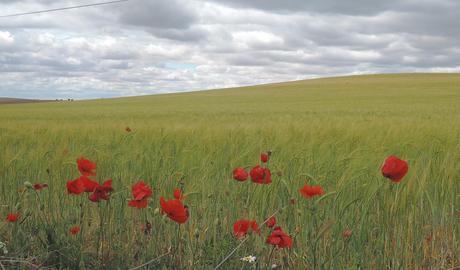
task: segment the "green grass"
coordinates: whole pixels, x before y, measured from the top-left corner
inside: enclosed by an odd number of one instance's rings
[[[239,218],[255,219],[260,223],[278,209],[285,207],[276,217],[280,226],[295,239],[291,250],[275,250],[271,262],[287,269],[459,269],[460,258],[460,74],[398,74],[331,78],[213,91],[76,102],[10,105],[0,106],[0,240],[8,246],[9,254],[0,257],[1,263],[12,268],[28,267],[25,262],[56,268],[125,269],[140,265],[170,251],[167,255],[150,264],[150,269],[212,269],[240,242],[232,236],[232,224]],[[67,195],[65,183],[78,176],[75,161],[81,155],[97,162],[98,181],[113,178],[115,190],[109,203],[92,204],[86,198]],[[253,269],[238,258],[251,254],[257,256],[259,269],[266,269],[271,248],[264,243],[269,230],[263,228],[260,236],[252,235],[221,269]],[[255,185],[249,181],[241,183],[231,179],[231,172],[234,167],[257,165],[261,151],[274,151],[269,165],[274,175],[272,185]],[[172,197],[172,191],[182,180],[191,214],[188,223],[180,227],[159,212],[159,196]],[[409,173],[398,186],[381,176],[379,169],[384,159],[391,153],[409,161]],[[139,210],[127,207],[131,184],[142,178],[154,188],[149,209]],[[307,182],[322,185],[328,194],[318,199],[301,199],[298,189]],[[20,194],[25,181],[49,183],[50,187],[40,193],[40,202],[32,191]],[[68,235],[69,227],[80,223],[80,202],[84,208],[83,233],[78,237]],[[22,223],[3,223],[4,218],[11,210],[22,213]],[[147,220],[152,224],[152,233],[146,236],[139,227]],[[345,229],[354,230],[348,242],[341,238]],[[104,214],[103,231],[99,230],[99,211]],[[134,130],[130,134],[124,131],[126,125]],[[290,204],[290,198],[296,198],[296,204]],[[424,239],[432,233],[432,242]],[[23,262],[6,262],[12,258]]]

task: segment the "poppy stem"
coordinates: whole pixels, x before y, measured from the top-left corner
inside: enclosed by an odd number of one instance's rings
[[[80,267],[83,265],[80,265],[83,260],[83,242],[84,238],[83,236],[84,230],[84,226],[83,222],[84,218],[84,205],[85,199],[84,201],[83,196],[80,196],[80,219],[79,223],[80,227],[79,240],[79,252],[78,263],[78,267]]]
[[[40,213],[40,215],[48,227],[50,223],[47,217],[47,216],[44,211],[44,204],[43,206],[42,201],[39,194],[38,194],[37,190],[33,190],[36,196],[36,200],[38,204]]]
[[[271,262],[272,256],[274,252],[276,246],[273,246],[269,255],[268,263],[268,267],[272,266],[271,265]]]
[[[178,226],[177,231],[177,235],[178,245],[177,243],[178,252],[177,252],[179,263],[179,268],[182,268],[182,264],[181,259],[182,255],[181,248],[181,239],[180,228],[180,224],[176,225]]]
[[[97,256],[99,256],[99,251],[101,251],[101,255],[100,259],[101,267],[103,267],[104,263],[104,239],[103,222],[104,224],[103,217],[103,210],[100,204],[98,202],[99,218],[99,230],[97,248]]]

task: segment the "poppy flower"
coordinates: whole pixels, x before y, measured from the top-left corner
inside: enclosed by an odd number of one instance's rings
[[[343,231],[342,235],[343,239],[347,239],[351,237],[352,235],[352,230],[348,229],[347,229]]]
[[[276,224],[276,219],[273,215],[273,217],[270,217],[267,221],[266,223],[267,227],[271,228],[275,226]]]
[[[148,204],[148,199],[146,198],[139,200],[131,200],[128,202],[128,206],[140,209],[147,208]]]
[[[303,197],[307,198],[311,198],[315,196],[320,196],[324,194],[325,193],[322,187],[320,186],[314,186],[304,185],[299,191]]]
[[[248,174],[244,169],[244,168],[239,167],[233,170],[233,179],[237,180],[238,181],[245,181],[247,180],[249,175]]]
[[[108,200],[109,198],[110,192],[114,191],[113,190],[112,185],[112,180],[110,179],[108,180],[106,180],[102,185],[98,185],[95,189],[93,193],[89,196],[89,200],[93,202],[98,202],[101,200]]]
[[[17,222],[20,216],[19,213],[9,213],[7,216],[6,220],[9,222]]]
[[[36,183],[34,184],[33,185],[33,189],[37,191],[39,191],[43,189],[48,187],[48,184],[44,183],[43,184],[41,183]]]
[[[269,155],[271,154],[268,153],[261,153],[260,160],[262,161],[260,162],[267,163],[269,159]]]
[[[177,199],[182,201],[182,199],[183,201],[185,197],[184,196],[181,189],[177,188],[175,190],[174,188],[173,196]]]
[[[426,242],[428,242],[428,243],[432,241],[433,239],[433,235],[431,232],[429,235],[428,233],[425,237]]]
[[[271,233],[267,238],[266,243],[268,244],[277,246],[279,248],[291,248],[293,243],[292,238],[288,235],[287,235],[279,226],[274,228],[274,229]]]
[[[82,181],[84,186],[85,192],[94,192],[94,191],[99,185],[99,183],[95,181],[92,180],[86,176],[84,176],[84,175],[80,177]]]
[[[71,181],[68,181],[66,185],[67,187],[68,193],[71,194],[78,195],[84,192],[85,190],[85,186],[83,181],[81,178],[81,177]]]
[[[251,179],[254,183],[261,184],[269,184],[272,182],[271,179],[271,173],[269,169],[261,167],[258,165],[251,169],[250,173]]]
[[[79,226],[74,226],[69,229],[69,233],[72,235],[75,235],[79,233],[81,229]]]
[[[236,237],[239,238],[245,237],[250,231],[257,232],[255,233],[260,233],[260,230],[258,225],[255,220],[249,220],[241,219],[243,220],[238,220],[234,223],[233,228],[233,232]]]
[[[385,161],[381,168],[381,171],[384,177],[388,178],[392,181],[396,183],[400,182],[404,176],[405,176],[408,171],[408,164],[406,161],[402,160],[395,156],[389,156]]]
[[[160,197],[160,203],[162,210],[162,212],[166,214],[169,218],[178,223],[181,224],[185,223],[188,219],[189,218],[189,214],[188,207],[183,205],[182,201],[178,199],[165,200],[163,197]]]
[[[93,162],[83,157],[79,157],[81,158],[77,159],[77,165],[78,169],[82,175],[87,176],[95,176],[96,174],[95,169],[96,171],[96,163]]]
[[[130,201],[129,200],[128,206],[138,208],[146,208],[148,204],[148,198],[151,197],[152,193],[153,193],[151,188],[144,182],[140,181],[138,182],[132,186],[132,194],[134,199]]]

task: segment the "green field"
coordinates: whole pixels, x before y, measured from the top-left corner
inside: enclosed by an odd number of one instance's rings
[[[282,208],[276,216],[278,223],[294,240],[293,248],[274,250],[269,262],[272,247],[264,243],[269,230],[262,227],[260,236],[254,233],[220,269],[267,269],[274,263],[281,269],[460,269],[460,74],[397,74],[341,77],[211,91],[74,102],[6,105],[0,106],[0,241],[6,244],[9,254],[0,255],[0,263],[8,269],[34,269],[29,264],[46,266],[51,268],[130,269],[159,257],[149,265],[150,269],[212,269],[241,242],[232,235],[232,225],[238,219],[255,219],[260,224],[270,215]],[[67,195],[66,182],[79,176],[75,161],[81,155],[97,162],[97,181],[112,178],[115,190],[108,203],[92,203],[84,196]],[[258,165],[260,152],[273,150],[269,166],[273,174],[272,185],[256,185],[249,180],[241,183],[232,179],[232,168]],[[186,224],[179,226],[159,212],[159,197],[172,198],[172,191],[182,182],[191,216]],[[384,159],[392,153],[409,162],[409,172],[399,185],[381,176],[380,167]],[[140,179],[146,180],[154,190],[148,209],[140,210],[126,207],[131,195],[131,184]],[[301,197],[298,190],[306,183],[323,185],[327,195],[309,200]],[[25,181],[49,183],[49,188],[36,194],[23,188]],[[8,212],[20,212],[20,222],[12,223],[3,222]],[[81,225],[83,230],[78,236],[69,236],[68,229],[74,225]],[[249,255],[257,256],[257,264],[242,262],[240,258]],[[152,225],[152,233],[147,235],[140,228],[148,220]],[[347,229],[354,231],[350,239],[343,239],[342,232]],[[133,132],[124,131],[128,125]],[[84,215],[81,219],[81,203]]]

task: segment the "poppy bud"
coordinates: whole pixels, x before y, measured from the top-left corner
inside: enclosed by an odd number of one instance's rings
[[[269,218],[266,222],[267,227],[271,228],[275,226],[276,224],[276,218],[273,216]]]
[[[425,239],[427,243],[428,241],[428,243],[432,241],[433,237],[433,234],[431,233],[427,235],[426,235]]]
[[[261,153],[260,159],[262,161],[260,162],[267,163],[269,159],[269,154],[267,153]]]
[[[345,240],[349,239],[352,235],[352,230],[348,229],[347,229],[343,231],[342,236]]]
[[[69,229],[69,233],[72,235],[76,235],[80,232],[81,228],[78,226],[74,226]]]

